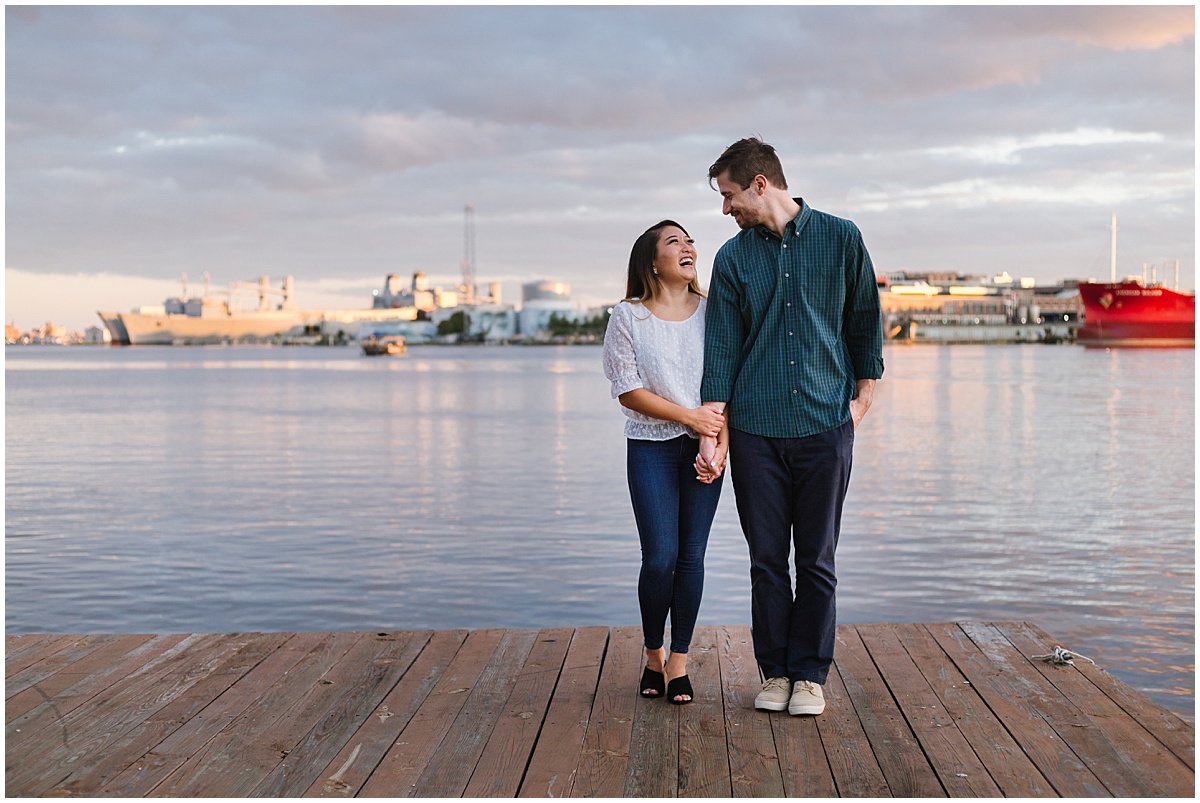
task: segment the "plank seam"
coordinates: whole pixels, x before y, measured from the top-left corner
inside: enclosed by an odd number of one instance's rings
[[[354,792],[353,797],[357,797],[363,788],[368,785],[388,755],[398,742],[412,722],[420,708],[419,704],[414,710],[408,722],[381,753],[379,758],[363,778],[362,782]],[[433,641],[433,637],[436,631],[429,631],[431,635],[426,641],[421,650],[414,658],[409,667],[393,687],[388,690],[388,695],[394,689],[417,661]],[[465,645],[472,631],[468,630],[446,662],[443,672],[452,664]],[[434,683],[421,701],[422,706],[438,684]],[[355,737],[352,733],[350,741]],[[386,694],[380,699],[386,699]]]
[[[978,752],[975,747],[975,746],[967,736],[960,728],[958,723],[946,708],[944,702],[942,702],[941,697],[933,686],[929,684],[928,680],[920,670],[919,666],[916,662],[916,659],[908,648],[908,646],[902,638],[896,638],[901,647],[914,665],[918,667],[918,671],[925,680],[934,696],[942,706],[954,727],[962,737],[964,742],[970,749],[973,754],[979,762],[979,763],[983,768],[988,777],[996,787],[998,789],[1003,789],[999,781],[989,768],[987,763],[984,759]],[[977,692],[972,685],[972,690],[975,694],[984,704],[986,707],[986,701],[983,700],[981,695]],[[989,706],[988,710],[995,714]],[[996,721],[1000,721],[998,716]],[[1024,751],[1022,747],[1022,752],[1024,755]],[[1005,728],[1006,733],[1009,731]],[[1001,721],[1001,725],[1003,728],[1003,724]],[[1019,742],[1017,747],[1020,747]],[[1035,769],[1036,765],[1034,765]],[[935,770],[936,775],[936,767]],[[911,722],[910,727],[911,729]]]
[[[869,649],[855,625],[849,629],[858,639],[893,703],[900,714],[914,741],[919,749],[935,779],[947,797],[951,796],[945,784],[937,771],[925,746],[919,737],[913,723],[909,718],[874,656]],[[873,744],[872,751],[876,751]]]
[[[290,633],[280,644],[265,654],[262,658],[240,675],[191,718],[182,722],[173,730],[151,748],[117,772],[112,773],[111,778],[117,778],[147,756],[154,752],[160,745],[190,721],[216,703],[218,699],[265,661],[281,649],[295,637],[296,633]],[[213,733],[207,740],[188,756],[188,760],[206,747],[224,730]],[[173,776],[175,772],[171,772],[142,796],[151,796],[157,788]]]
[[[1044,667],[1038,666],[1033,659],[1024,653],[995,622],[984,622],[985,626],[992,629],[1018,655],[1059,695],[1076,711],[1081,719],[1095,729],[1096,735],[1113,750],[1114,756],[1122,764],[1136,763],[1137,759],[1121,750],[1111,737],[1087,710],[1073,700],[1066,690],[1062,689],[1052,675],[1043,671]],[[1113,796],[1118,796],[1116,792],[1098,774],[1097,779]],[[1131,717],[1135,725],[1145,732],[1145,729],[1137,719]],[[1160,742],[1152,734],[1148,734],[1155,743]],[[1164,746],[1165,751],[1169,756],[1174,754]],[[1102,690],[1100,695],[1106,699],[1110,699]],[[1076,669],[1076,675],[1084,676]],[[1121,706],[1117,705],[1118,709],[1125,712]],[[1048,724],[1054,725],[1047,720]]]
[[[1030,755],[1019,735],[1012,730],[1004,719],[991,705],[970,679],[965,667],[957,663],[952,656],[939,643],[939,647],[951,662],[969,682],[979,698],[1009,735],[1018,748],[1024,753],[1031,764],[1041,772],[1051,786],[1062,797],[1073,796],[1073,790],[1061,790],[1055,782],[1043,770],[1034,756]],[[1065,749],[1071,753],[1094,777],[1089,764],[1072,749],[1070,745],[1063,741],[1054,727],[1042,714],[1031,709],[1030,713],[1034,715],[1050,728]],[[953,622],[965,638],[982,654],[982,650],[962,627],[962,622]],[[936,636],[928,629],[928,625],[922,624],[933,639],[937,643]],[[1097,777],[1097,782],[1107,791],[1108,787]]]
[[[520,777],[516,789],[515,796],[519,796],[520,791],[523,786],[539,741],[558,686],[562,678],[562,670],[570,650],[570,646],[579,628],[573,628],[568,643],[567,649],[563,651],[562,660],[559,665],[554,685],[546,700],[545,706],[542,712],[537,731],[533,738],[530,751],[525,758]],[[527,673],[517,673],[516,678],[532,677],[554,671],[551,669]],[[467,779],[464,789],[469,788],[470,784],[478,770],[477,764]],[[538,638],[546,631],[551,628],[539,629]],[[516,681],[512,688],[516,690]],[[536,649],[536,640],[534,646],[531,650]]]
[[[1180,759],[1186,765],[1186,757],[1181,755],[1177,749],[1168,744],[1158,735],[1147,727],[1145,723],[1133,712],[1129,711],[1126,706],[1093,679],[1090,674],[1081,671],[1077,673],[1102,695],[1133,720],[1146,733],[1163,747],[1166,751]],[[1100,672],[1112,675],[1105,668],[1097,664],[1095,668]],[[1185,721],[1174,712],[1164,708],[1170,714],[1179,718],[1181,723],[1187,725]],[[999,629],[996,625],[1004,623],[988,623]],[[1031,632],[1034,632],[1034,628],[1030,627]]]

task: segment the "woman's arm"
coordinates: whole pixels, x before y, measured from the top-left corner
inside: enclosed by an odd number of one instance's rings
[[[619,395],[619,400],[622,406],[647,416],[663,420],[676,422],[688,427],[701,436],[717,436],[724,427],[724,416],[712,409],[704,406],[688,408],[669,401],[644,388],[637,388]]]

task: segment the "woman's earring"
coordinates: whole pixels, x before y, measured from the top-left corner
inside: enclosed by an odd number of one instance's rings
[[[658,272],[657,268],[652,268],[654,274],[657,275],[658,275],[659,271]]]

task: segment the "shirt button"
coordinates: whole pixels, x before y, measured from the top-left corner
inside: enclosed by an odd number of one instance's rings
[[[788,332],[789,336],[792,336],[793,334],[794,333],[790,331]]]
[[[781,246],[786,249],[788,247],[786,243]]]
[[[790,365],[795,365],[795,361],[794,360],[789,362]]]
[[[785,278],[790,277],[790,274],[788,273],[786,273],[784,274]]]
[[[789,307],[791,306],[791,302],[787,302],[787,306]]]
[[[792,393],[794,394],[792,395],[797,395],[799,390],[793,389]]]

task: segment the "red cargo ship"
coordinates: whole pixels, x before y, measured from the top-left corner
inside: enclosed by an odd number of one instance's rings
[[[1088,346],[1156,346],[1195,347],[1195,295],[1178,292],[1159,285],[1146,285],[1134,279],[1108,283],[1079,282],[1079,290],[1084,309],[1084,323],[1077,333],[1077,343]]]

